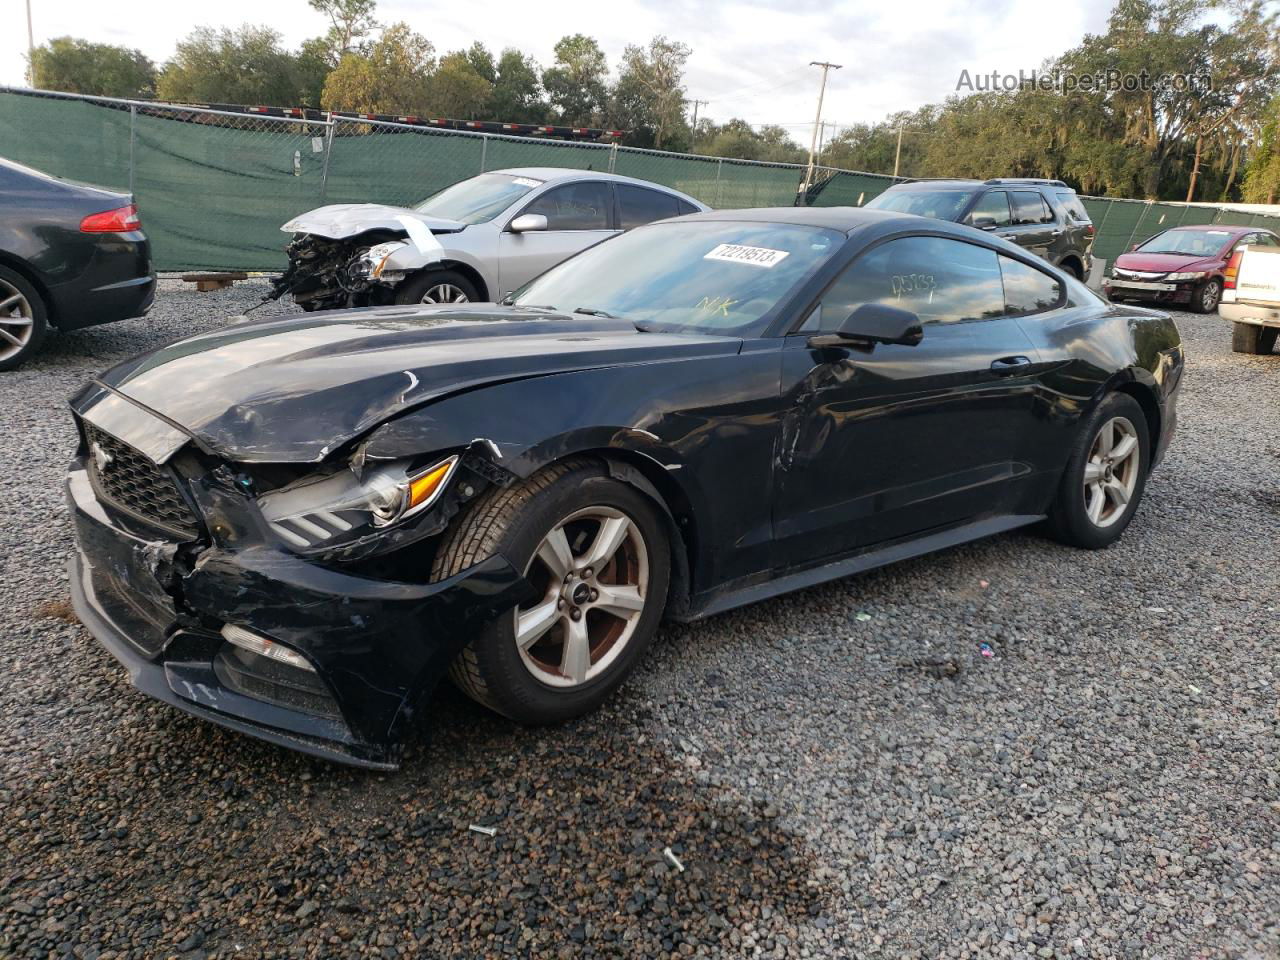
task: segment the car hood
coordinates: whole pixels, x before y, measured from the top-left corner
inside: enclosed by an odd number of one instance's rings
[[[738,338],[638,332],[630,322],[490,306],[429,308],[415,306],[369,309],[242,323],[180,341],[112,368],[99,381],[186,431],[214,453],[236,462],[317,462],[342,445],[399,413],[447,395],[489,384],[591,368],[736,353],[742,345]]]
[[[1165,273],[1215,269],[1223,265],[1219,258],[1179,254],[1137,253],[1122,254],[1115,262],[1113,269]]]
[[[458,221],[424,216],[411,208],[377,204],[334,204],[314,209],[289,220],[280,229],[290,233],[305,233],[332,239],[344,239],[375,230],[390,230],[405,232],[406,228],[401,218],[410,218],[422,224],[434,233],[452,233],[462,231],[467,225]]]

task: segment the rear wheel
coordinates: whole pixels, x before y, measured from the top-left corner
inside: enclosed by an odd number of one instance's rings
[[[1214,277],[1199,285],[1192,291],[1190,305],[1193,311],[1199,313],[1212,313],[1218,306],[1222,290],[1221,281]]]
[[[450,678],[471,698],[517,721],[534,724],[559,722],[596,709],[630,673],[655,633],[665,605],[669,577],[670,549],[658,511],[647,497],[587,462],[556,464],[515,487],[490,491],[457,525],[435,561],[434,578],[443,579],[497,552],[515,564],[537,592],[535,598],[484,626],[451,666]]]
[[[395,302],[402,305],[413,304],[448,304],[474,302],[480,300],[480,295],[472,281],[457,271],[444,270],[426,272],[410,278],[401,284],[395,291]]]
[[[1145,414],[1135,398],[1123,393],[1113,393],[1105,398],[1083,427],[1074,446],[1049,515],[1049,530],[1059,541],[1092,550],[1104,547],[1118,540],[1131,520],[1145,488],[1151,445]]]
[[[26,278],[9,268],[0,267],[0,370],[14,369],[23,363],[38,349],[48,330],[46,306],[39,294]]]
[[[1233,326],[1232,348],[1234,352],[1249,354],[1267,354],[1271,353],[1275,345],[1280,329],[1264,327],[1260,325],[1236,322]]]

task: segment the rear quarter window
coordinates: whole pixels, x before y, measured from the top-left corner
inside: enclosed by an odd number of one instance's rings
[[[1073,190],[1055,193],[1060,204],[1066,211],[1073,221],[1086,223],[1092,222],[1085,206],[1078,196]]]

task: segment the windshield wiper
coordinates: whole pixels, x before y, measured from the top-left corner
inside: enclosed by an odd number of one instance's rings
[[[600,309],[588,307],[577,307],[571,312],[578,314],[610,319],[621,320],[626,319]]]

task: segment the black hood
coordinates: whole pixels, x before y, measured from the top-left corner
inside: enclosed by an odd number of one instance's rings
[[[492,383],[591,368],[733,353],[741,347],[737,338],[638,332],[630,322],[574,315],[567,316],[487,305],[459,308],[402,307],[356,310],[244,323],[188,338],[120,364],[104,374],[100,381],[183,429],[221,456],[243,462],[313,462],[398,413],[450,394]]]

